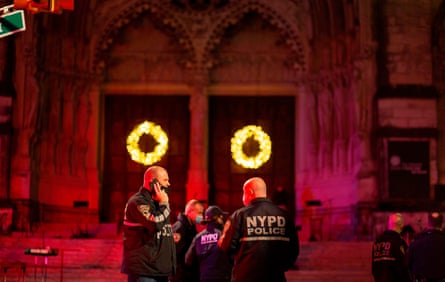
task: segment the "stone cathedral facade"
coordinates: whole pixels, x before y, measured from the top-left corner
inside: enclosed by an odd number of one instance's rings
[[[74,10],[55,14],[25,12],[26,31],[0,39],[0,197],[4,207],[13,207],[13,229],[31,229],[34,222],[71,222],[82,218],[87,222],[118,222],[127,197],[141,186],[144,166],[132,162],[125,150],[126,137],[136,124],[145,119],[159,123],[169,135],[169,152],[158,164],[168,167],[173,188],[170,201],[178,212],[189,198],[197,198],[231,211],[241,205],[241,189],[243,181],[254,175],[265,177],[271,194],[275,186],[283,185],[289,194],[290,209],[305,238],[316,228],[324,239],[354,238],[361,235],[372,237],[385,212],[397,210],[406,213],[408,220],[417,223],[430,208],[440,209],[445,198],[445,106],[443,97],[445,90],[445,68],[443,62],[445,4],[438,0],[399,0],[383,1],[361,0],[106,0],[78,0]],[[229,143],[232,133],[247,123],[260,125],[272,138],[272,159],[258,170],[240,168],[232,161]]]

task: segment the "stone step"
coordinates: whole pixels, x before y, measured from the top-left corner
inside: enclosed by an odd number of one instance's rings
[[[320,270],[313,270],[309,271],[305,270],[294,270],[286,272],[286,277],[288,282],[320,282],[324,281],[335,282],[372,282],[374,281],[371,273],[360,271],[348,270],[350,271],[338,271],[330,270],[332,271]]]
[[[108,268],[104,267],[100,268],[75,268],[69,267],[64,269],[62,273],[58,268],[48,268],[45,275],[41,268],[34,269],[31,265],[25,272],[22,277],[23,273],[17,269],[9,269],[6,275],[7,281],[19,281],[19,278],[24,277],[20,281],[27,281],[45,280],[41,277],[46,277],[45,281],[50,282],[64,281],[67,282],[114,282],[126,281],[126,276],[120,273],[118,268]],[[332,271],[314,270],[310,271],[298,270],[293,270],[286,272],[287,282],[319,282],[324,281],[337,282],[372,282],[373,279],[370,273],[355,271]]]
[[[21,236],[9,236],[0,238],[0,265],[9,266],[6,273],[9,281],[14,281],[21,272],[21,267],[25,265],[25,281],[32,281],[36,273],[37,281],[41,279],[41,267],[44,263],[44,257],[28,255],[24,255],[24,250],[30,248],[38,248],[48,246],[59,250],[58,256],[48,257],[47,281],[72,281],[98,282],[103,281],[125,281],[125,276],[120,273],[120,267],[122,256],[122,237],[109,238],[73,239],[67,238],[45,238],[43,246],[42,239],[37,237],[29,238]],[[371,250],[372,242],[337,242],[322,241],[318,242],[300,242],[301,249],[299,258],[296,265],[296,270],[287,271],[288,281],[358,281],[362,282],[372,281],[371,272]]]
[[[352,269],[360,271],[371,272],[371,254],[372,242],[348,242],[323,241],[319,242],[300,242],[300,255],[298,259],[297,264],[300,270],[343,270],[347,271]]]

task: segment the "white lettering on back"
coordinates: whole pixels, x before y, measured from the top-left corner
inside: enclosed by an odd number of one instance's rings
[[[218,240],[218,233],[215,233],[211,234],[206,234],[201,236],[201,244],[205,244],[216,243]]]
[[[263,236],[265,235],[270,236],[286,236],[286,231],[285,227],[286,223],[286,219],[282,216],[249,216],[246,218],[247,230],[247,236]]]

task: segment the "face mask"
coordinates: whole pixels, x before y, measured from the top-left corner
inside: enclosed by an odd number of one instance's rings
[[[161,190],[164,190],[166,194],[169,194],[170,190],[170,187],[161,186]]]
[[[152,178],[154,179],[150,182],[150,188],[152,193],[154,193],[154,187],[155,183],[159,183],[159,182],[156,178]],[[166,187],[161,185],[160,188],[160,189],[165,191],[165,192],[167,195],[170,191],[170,187]]]
[[[200,224],[202,221],[203,220],[203,216],[199,215],[197,215],[195,219],[195,223],[198,224]]]

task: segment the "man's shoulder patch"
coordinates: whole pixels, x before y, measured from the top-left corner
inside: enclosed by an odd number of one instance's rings
[[[150,213],[150,206],[148,205],[138,205],[137,207],[140,212],[145,216],[143,217],[148,217]]]

